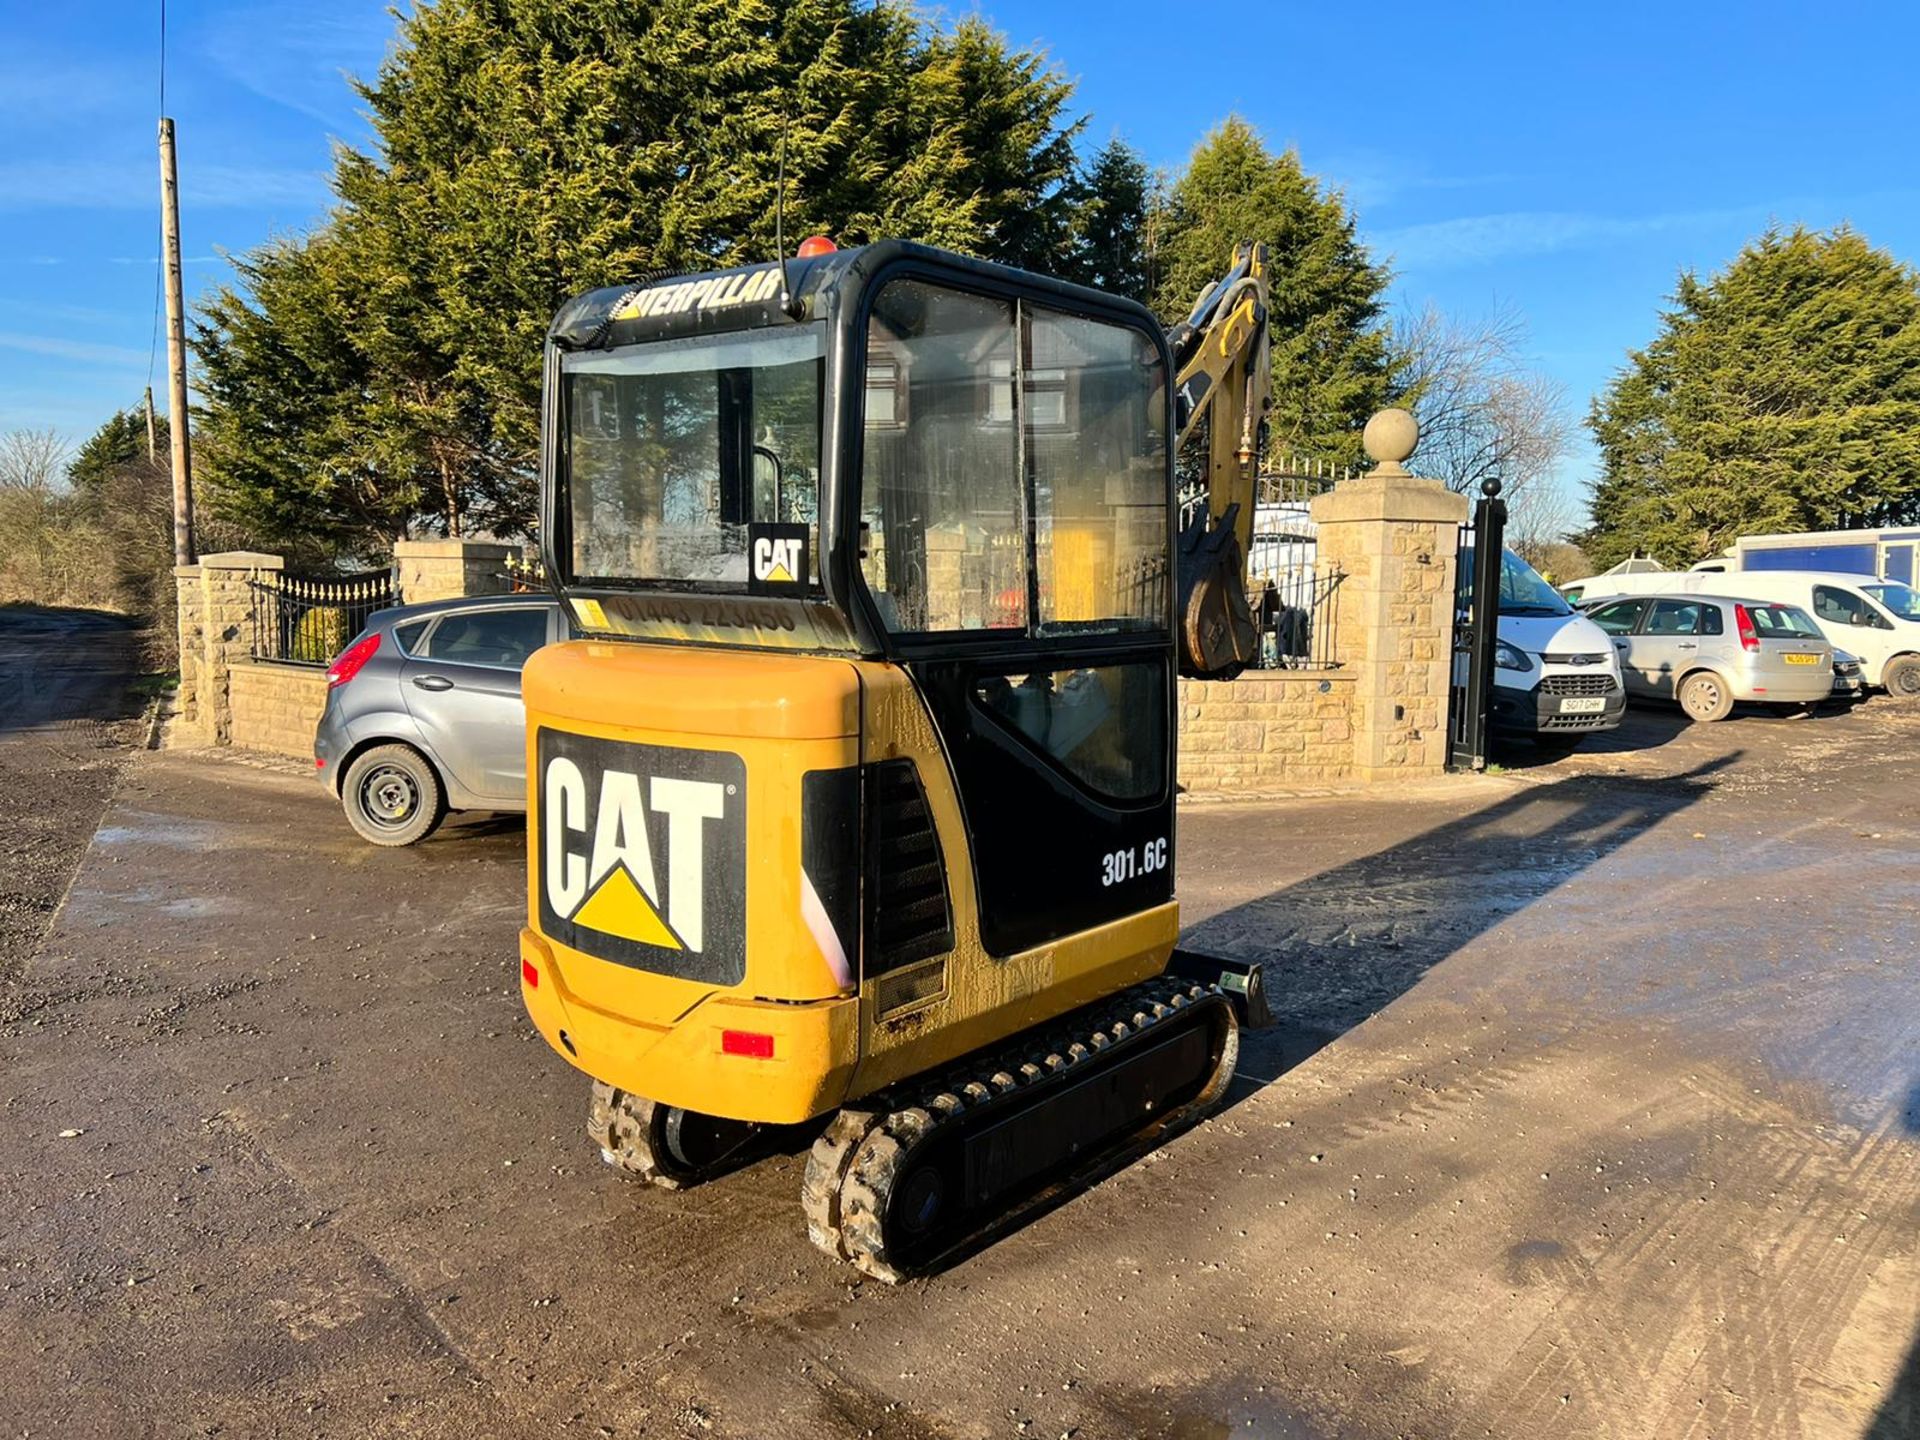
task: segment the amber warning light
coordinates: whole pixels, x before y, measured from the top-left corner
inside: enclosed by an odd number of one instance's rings
[[[824,235],[816,234],[802,241],[797,250],[798,258],[810,258],[835,253],[838,248],[831,239]]]

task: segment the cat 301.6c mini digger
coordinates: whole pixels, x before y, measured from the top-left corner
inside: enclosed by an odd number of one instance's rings
[[[581,638],[540,651],[527,666],[530,916],[521,940],[524,1003],[548,1042],[594,1079],[590,1129],[610,1161],[662,1186],[691,1184],[752,1157],[770,1129],[833,1116],[812,1147],[801,1198],[813,1242],[888,1281],[926,1267],[1054,1185],[1203,1114],[1231,1080],[1240,1020],[1263,1013],[1257,970],[1175,955],[1175,675],[1230,676],[1252,652],[1243,559],[1252,517],[1254,449],[1267,383],[1264,255],[1250,246],[1171,335],[1141,306],[1089,289],[896,241],[843,251],[816,237],[797,260],[599,291],[570,302],[552,324],[545,368],[542,533],[548,570]],[[1173,451],[1209,415],[1204,506],[1177,528]]]

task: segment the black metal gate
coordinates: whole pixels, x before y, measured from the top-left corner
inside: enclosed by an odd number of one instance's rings
[[[1499,479],[1484,480],[1471,524],[1461,527],[1458,544],[1450,706],[1448,769],[1483,771],[1489,756],[1489,718],[1497,636],[1501,566],[1507,506],[1499,497],[1502,487]]]

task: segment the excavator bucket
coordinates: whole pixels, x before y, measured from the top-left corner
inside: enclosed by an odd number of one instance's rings
[[[1235,502],[1216,520],[1202,509],[1179,536],[1177,556],[1180,671],[1183,676],[1204,679],[1232,679],[1254,659],[1258,638],[1245,590],[1245,565],[1235,526],[1239,505]]]

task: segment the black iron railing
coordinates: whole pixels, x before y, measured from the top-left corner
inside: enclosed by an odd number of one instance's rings
[[[1254,668],[1275,669],[1339,669],[1337,645],[1340,589],[1346,573],[1335,566],[1317,567],[1311,562],[1254,578],[1249,587],[1249,602],[1260,637]]]
[[[252,609],[252,657],[257,660],[322,667],[328,665],[364,627],[371,613],[398,603],[391,572],[383,570],[342,577],[302,577],[270,572],[257,573],[250,578]]]
[[[546,566],[538,556],[525,558],[510,556],[506,560],[506,577],[511,593],[528,593],[548,590]]]

